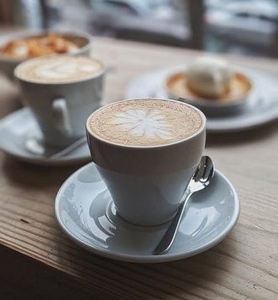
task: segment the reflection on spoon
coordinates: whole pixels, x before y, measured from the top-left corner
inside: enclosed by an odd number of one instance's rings
[[[26,140],[25,145],[26,150],[32,154],[38,156],[42,156],[47,158],[56,159],[63,157],[69,154],[81,146],[86,142],[86,136],[84,136],[77,140],[73,143],[66,147],[62,149],[61,148],[47,147],[37,138],[35,137],[31,137]]]

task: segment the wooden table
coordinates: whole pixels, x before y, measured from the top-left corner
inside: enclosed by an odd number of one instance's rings
[[[20,162],[0,152],[0,275],[1,299],[186,299],[278,299],[278,129],[277,122],[251,131],[232,134],[208,135],[205,153],[214,159],[217,169],[224,173],[236,188],[241,204],[241,215],[236,227],[220,244],[205,252],[187,259],[172,262],[156,264],[136,264],[111,260],[87,252],[69,240],[59,227],[54,216],[54,199],[59,188],[65,179],[81,165],[59,168],[38,166]],[[106,81],[105,96],[106,103],[122,99],[127,83],[142,73],[185,63],[201,53],[181,49],[107,39],[95,38],[93,54],[103,60],[109,68]],[[1,77],[0,84],[0,118],[20,107],[15,90]],[[230,62],[278,73],[278,60],[261,59],[227,56]]]

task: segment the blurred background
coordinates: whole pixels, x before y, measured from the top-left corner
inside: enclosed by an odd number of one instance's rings
[[[278,0],[0,0],[0,22],[1,27],[15,26],[20,28],[45,29],[66,29],[83,30],[97,36],[103,36],[158,44],[217,52],[235,53],[237,54],[278,58]]]

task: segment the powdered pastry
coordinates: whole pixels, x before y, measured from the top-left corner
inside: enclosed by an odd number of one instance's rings
[[[224,59],[216,58],[208,56],[204,56],[198,58],[189,64],[186,71],[187,76],[188,86],[192,91],[206,98],[218,98],[227,93],[228,92],[233,74],[228,64]]]

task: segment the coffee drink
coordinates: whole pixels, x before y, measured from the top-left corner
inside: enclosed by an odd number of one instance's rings
[[[23,63],[15,69],[15,73],[16,77],[29,82],[39,83],[44,84],[67,83],[86,80],[91,78],[97,75],[103,71],[104,67],[101,62],[95,59],[81,56],[78,57],[57,55],[58,56],[44,57],[38,58],[27,61]]]
[[[88,127],[91,133],[97,137],[106,141],[120,145],[142,147],[166,145],[178,142],[194,135],[203,125],[203,120],[199,112],[193,107],[180,102],[156,99],[136,99],[113,103],[100,109],[93,114],[88,121]]]
[[[101,106],[103,90],[103,82],[105,74],[105,70],[102,63],[98,60],[81,56],[63,56],[58,55],[52,56],[36,58],[23,62],[17,66],[14,73],[19,85],[24,103],[30,108],[41,130],[43,144],[51,147],[60,148],[67,146],[86,134],[85,127],[86,120],[90,114]]]
[[[205,127],[206,119],[202,112],[194,107],[179,101],[155,99],[136,99],[119,101],[107,105],[92,113],[87,120],[86,124],[88,145],[91,153],[91,157],[103,179],[111,196],[118,215],[125,220],[135,224],[146,226],[161,224],[170,220],[175,214],[179,206],[183,194],[201,158],[205,144]]]

